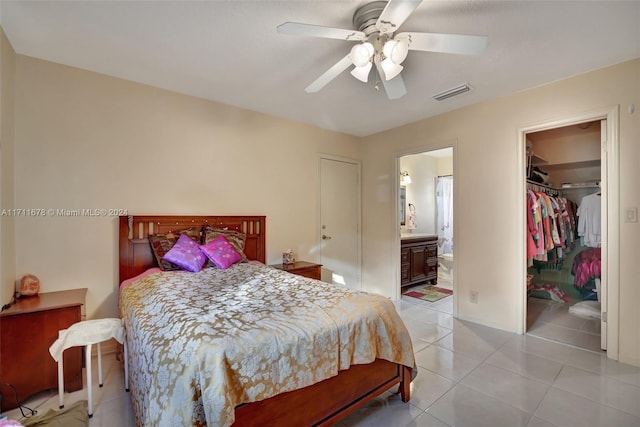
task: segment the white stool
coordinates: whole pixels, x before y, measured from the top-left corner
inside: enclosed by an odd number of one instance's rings
[[[93,415],[92,406],[92,380],[91,357],[91,349],[93,344],[97,344],[99,382],[99,386],[103,387],[101,349],[101,343],[113,338],[124,345],[125,388],[128,392],[128,368],[127,364],[128,354],[128,350],[125,335],[125,330],[121,320],[116,318],[101,319],[82,321],[74,324],[67,329],[59,330],[59,338],[50,346],[49,351],[54,360],[58,363],[58,373],[59,407],[64,408],[64,394],[63,353],[65,349],[76,346],[86,346],[86,371],[88,395],[88,415],[90,419]]]

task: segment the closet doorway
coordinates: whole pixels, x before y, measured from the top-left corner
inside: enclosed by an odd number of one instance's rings
[[[524,249],[526,261],[523,333],[595,351],[608,350],[608,357],[617,358],[617,323],[607,322],[607,317],[617,316],[617,284],[610,280],[618,275],[617,269],[610,268],[609,261],[616,249],[618,223],[611,214],[616,211],[614,202],[619,184],[614,174],[607,174],[617,166],[617,134],[612,126],[617,126],[617,113],[608,113],[524,131],[522,135],[526,181],[523,201],[524,209]]]
[[[454,314],[454,210],[453,147],[438,149],[398,157],[399,177],[399,229],[400,291],[401,297],[450,314]]]

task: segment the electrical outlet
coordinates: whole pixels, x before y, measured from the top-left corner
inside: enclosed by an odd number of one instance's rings
[[[638,222],[638,208],[636,207],[630,207],[625,209],[625,222],[629,223],[633,223]]]
[[[473,290],[470,291],[469,299],[471,303],[473,303],[477,304],[478,302],[478,292]]]

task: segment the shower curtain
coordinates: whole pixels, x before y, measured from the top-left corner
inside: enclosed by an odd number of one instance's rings
[[[438,255],[449,253],[453,253],[453,176],[437,177],[436,192],[437,218],[438,248]]]

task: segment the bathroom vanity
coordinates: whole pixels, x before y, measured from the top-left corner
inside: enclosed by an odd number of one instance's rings
[[[401,237],[401,287],[422,283],[430,282],[435,286],[438,276],[437,271],[438,267],[437,250],[437,236],[425,234],[403,234]]]

